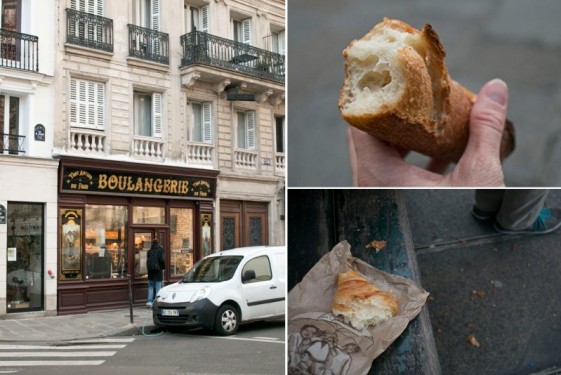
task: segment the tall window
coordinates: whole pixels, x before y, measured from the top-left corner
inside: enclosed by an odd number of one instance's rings
[[[211,106],[211,102],[206,102],[202,103],[191,103],[191,106],[193,114],[193,120],[192,133],[191,140],[197,142],[212,143],[212,127]]]
[[[247,44],[251,44],[252,40],[252,35],[251,18],[241,20],[235,19],[233,21],[233,32],[234,40],[241,43]]]
[[[271,32],[271,51],[283,55],[285,54],[285,32],[283,29],[282,31],[276,32]]]
[[[134,112],[135,134],[140,136],[155,137],[162,137],[162,94],[158,93],[152,93],[134,92]]]
[[[2,13],[1,16],[1,22],[0,29],[18,32],[21,32],[19,15],[21,14],[21,0],[0,0]],[[2,44],[5,44],[5,41],[2,41]]]
[[[283,116],[277,116],[279,117],[275,117],[275,124],[276,152],[280,153],[284,153],[286,152],[285,147],[285,117]]]
[[[199,31],[208,33],[210,28],[209,25],[209,6],[205,6],[198,8],[190,5],[190,13],[191,31]]]
[[[245,111],[247,112],[237,111],[237,147],[241,149],[245,149],[254,150],[256,147],[255,137],[256,139],[255,111]]]
[[[170,272],[171,276],[178,276],[186,273],[193,266],[193,246],[194,242],[193,217],[193,210],[186,208],[170,208],[170,248],[171,252],[170,263]]]
[[[84,18],[77,17],[75,21],[69,24],[69,35],[70,35],[91,41],[96,41],[101,42],[104,38],[104,31],[103,26]],[[71,9],[99,16],[104,16],[104,0],[71,0]]]
[[[71,0],[71,9],[89,13],[94,14],[99,16],[103,16],[103,6],[104,0]]]
[[[134,21],[136,25],[143,27],[152,29],[160,32],[160,0],[134,0],[133,3]]]
[[[0,153],[7,151],[11,154],[18,154],[19,146],[19,115],[20,99],[19,97],[4,95],[0,95]]]
[[[89,81],[72,78],[70,86],[70,122],[71,126],[82,127],[99,130],[104,130],[105,87],[103,83]]]

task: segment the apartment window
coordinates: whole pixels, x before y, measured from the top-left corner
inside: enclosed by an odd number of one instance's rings
[[[283,55],[285,54],[285,31],[283,30],[284,31],[276,32],[271,32],[271,51]]]
[[[251,27],[251,18],[241,20],[235,19],[233,21],[233,31],[234,41],[246,44],[251,44],[252,37],[251,32],[252,32]]]
[[[70,122],[71,126],[80,127],[98,130],[104,130],[105,87],[103,83],[96,82],[72,78],[70,85]]]
[[[137,0],[133,2],[133,7],[134,21],[136,25],[143,27],[152,29],[158,31],[160,30],[160,0]]]
[[[193,111],[192,133],[191,140],[197,142],[212,143],[212,129],[211,106],[211,102],[205,102],[203,103],[191,103],[192,113]]]
[[[209,25],[209,6],[205,6],[198,8],[190,5],[190,13],[191,31],[199,31],[208,33],[210,28]]]
[[[139,136],[154,137],[162,137],[162,94],[158,93],[152,93],[134,92],[134,112],[135,134]]]
[[[1,15],[1,22],[0,29],[18,32],[22,31],[21,30],[20,19],[19,15],[21,15],[21,0],[0,0],[2,14]],[[3,49],[7,41],[2,41]]]
[[[94,14],[99,16],[103,16],[103,11],[104,5],[103,7],[104,0],[71,0],[71,9],[89,13]]]
[[[7,151],[11,154],[18,154],[20,139],[19,135],[20,99],[19,97],[4,95],[0,95],[0,153]]]
[[[285,147],[285,117],[283,116],[277,116],[279,117],[275,117],[275,124],[276,146],[276,152],[281,153],[282,153],[286,152]]]
[[[253,150],[256,148],[255,143],[255,127],[256,129],[255,120],[255,111],[237,111],[237,147],[241,149],[246,149]]]

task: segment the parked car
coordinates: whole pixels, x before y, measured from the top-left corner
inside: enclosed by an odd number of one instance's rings
[[[286,282],[286,248],[261,246],[227,250],[212,254],[200,260],[187,272],[181,281],[167,286],[160,290],[153,305],[153,321],[156,326],[169,327],[202,327],[210,329],[221,335],[231,335],[237,333],[240,323],[277,317],[284,317],[285,312]]]

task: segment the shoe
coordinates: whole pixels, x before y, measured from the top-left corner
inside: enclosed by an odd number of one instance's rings
[[[146,304],[147,307],[152,307],[152,303],[148,302]]]
[[[561,209],[557,208],[543,208],[540,213],[538,217],[531,228],[519,230],[515,230],[509,229],[502,227],[499,223],[495,222],[494,227],[497,232],[504,234],[545,234],[553,232],[561,227]]]
[[[479,209],[474,205],[471,212],[473,216],[477,219],[481,221],[487,221],[494,220],[496,216],[496,212],[484,211]]]

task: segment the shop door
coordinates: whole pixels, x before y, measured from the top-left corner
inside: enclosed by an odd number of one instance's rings
[[[225,200],[221,202],[221,250],[225,250],[237,247],[250,246],[268,245],[268,224],[267,215],[268,217],[267,203],[256,202],[230,201]]]
[[[34,311],[43,309],[43,275],[44,271],[43,266],[44,252],[43,247],[44,241],[43,204],[15,203],[9,203],[7,210],[7,288],[6,292],[7,312]]]
[[[154,238],[158,239],[160,244],[164,249],[164,254],[166,261],[166,265],[169,264],[167,253],[167,233],[165,229],[136,229],[133,236],[134,244],[134,273],[136,281],[144,279],[147,280],[148,274],[146,266],[147,254],[148,251],[151,247],[151,243]],[[164,272],[164,280],[167,280],[167,272]]]

